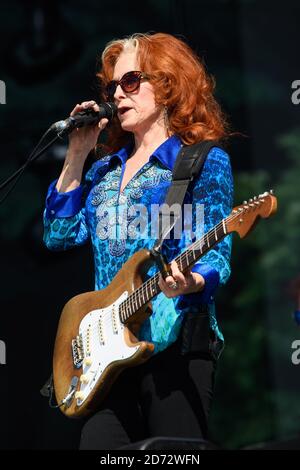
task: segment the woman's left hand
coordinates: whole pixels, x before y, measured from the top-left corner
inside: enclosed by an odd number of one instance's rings
[[[189,270],[185,271],[185,273],[180,272],[177,263],[174,261],[172,261],[170,266],[171,266],[172,275],[168,277],[164,280],[160,274],[160,279],[158,284],[161,290],[168,298],[172,298],[181,295],[189,294],[199,292],[204,288],[205,282],[204,278],[200,274],[192,272]]]

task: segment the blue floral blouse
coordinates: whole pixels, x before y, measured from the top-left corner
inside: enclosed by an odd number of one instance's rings
[[[57,180],[52,182],[48,190],[44,215],[44,241],[49,250],[66,250],[91,241],[93,248],[95,272],[95,290],[103,289],[109,284],[125,262],[137,251],[144,248],[152,249],[158,233],[152,233],[153,219],[158,219],[149,216],[151,209],[163,203],[172,178],[172,170],[182,143],[176,135],[167,140],[150,156],[149,161],[132,177],[121,194],[120,187],[126,161],[129,157],[132,149],[130,145],[95,162],[86,174],[84,181],[77,189],[64,193],[58,193],[55,187]],[[195,264],[191,271],[200,273],[205,278],[205,287],[201,292],[168,299],[163,293],[159,293],[152,301],[153,314],[143,323],[140,333],[140,338],[155,343],[155,353],[163,350],[177,339],[184,315],[187,311],[196,313],[200,305],[209,304],[210,326],[223,342],[223,336],[218,326],[215,311],[214,294],[218,285],[226,283],[230,274],[231,235],[228,235]],[[164,241],[164,254],[169,262],[181,253],[194,241],[202,236],[232,211],[233,183],[229,157],[221,148],[213,147],[207,157],[201,173],[189,186],[184,202],[192,207],[192,231],[182,231],[181,238],[172,236]],[[137,207],[147,211],[146,222],[139,225],[134,223]],[[200,206],[203,210],[203,224],[197,224],[195,215]],[[148,273],[151,277],[157,270],[153,266]]]

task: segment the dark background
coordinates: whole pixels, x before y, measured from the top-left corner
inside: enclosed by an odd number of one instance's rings
[[[99,56],[108,40],[137,32],[167,32],[180,35],[205,59],[206,66],[217,80],[217,97],[230,119],[233,129],[245,134],[245,138],[235,138],[229,148],[234,174],[236,204],[273,187],[278,198],[279,208],[275,217],[261,223],[249,237],[241,241],[234,235],[231,279],[218,295],[218,313],[227,344],[219,363],[211,427],[212,439],[222,447],[236,449],[264,441],[281,441],[300,434],[300,410],[299,401],[300,367],[291,363],[291,343],[300,337],[300,331],[292,317],[297,305],[299,269],[300,171],[300,107],[291,102],[292,82],[300,78],[298,46],[300,42],[300,5],[298,1],[238,0],[168,0],[118,1],[76,0],[60,2],[1,0],[0,79],[6,82],[6,105],[0,105],[0,171],[1,182],[23,163],[43,133],[53,122],[66,117],[77,102],[98,98],[95,74]],[[58,319],[63,306],[72,296],[94,288],[93,267],[89,246],[64,253],[49,253],[42,243],[42,215],[47,187],[59,174],[68,142],[61,140],[27,170],[13,192],[0,208],[1,274],[1,298],[0,339],[6,343],[7,363],[0,366],[0,449],[69,449],[77,447],[81,423],[64,417],[60,411],[49,409],[39,390],[51,372],[52,353]]]

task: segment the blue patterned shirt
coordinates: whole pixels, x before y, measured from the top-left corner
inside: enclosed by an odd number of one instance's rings
[[[57,180],[51,183],[46,200],[46,208],[44,212],[44,242],[50,250],[66,250],[85,243],[90,240],[93,247],[95,271],[95,290],[103,289],[109,284],[125,262],[139,249],[152,249],[157,236],[152,236],[151,227],[152,221],[147,219],[147,223],[139,233],[130,209],[138,207],[146,208],[149,216],[152,207],[157,207],[164,202],[172,177],[172,170],[182,143],[176,135],[167,140],[150,156],[149,161],[132,177],[121,194],[120,187],[126,161],[131,154],[132,146],[128,146],[95,162],[86,174],[84,182],[77,188],[65,193],[58,193],[55,187]],[[220,339],[224,338],[218,326],[215,313],[214,294],[218,285],[226,282],[230,275],[231,234],[222,240],[193,266],[192,271],[201,274],[205,280],[205,288],[200,292],[168,299],[161,291],[152,301],[153,314],[143,323],[140,332],[140,338],[154,343],[156,352],[163,350],[177,339],[184,315],[187,311],[196,313],[203,304],[209,305],[210,325]],[[184,202],[192,207],[192,231],[183,231],[181,238],[171,237],[165,240],[163,252],[169,262],[180,254],[194,241],[202,236],[231,212],[232,207],[233,185],[230,161],[228,156],[221,148],[213,147],[207,157],[201,173],[189,186]],[[204,226],[196,223],[195,212],[202,203],[204,211]],[[146,275],[151,276],[158,270],[153,266]]]

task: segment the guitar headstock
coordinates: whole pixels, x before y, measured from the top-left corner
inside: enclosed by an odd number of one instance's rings
[[[234,207],[230,215],[226,220],[227,233],[235,231],[238,232],[241,238],[244,238],[254,227],[260,218],[268,218],[276,212],[277,208],[277,199],[274,195],[272,190],[268,191],[247,201],[244,201],[242,205]]]

